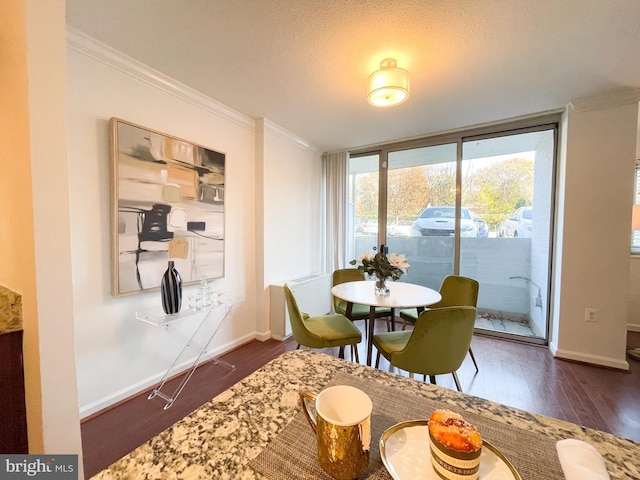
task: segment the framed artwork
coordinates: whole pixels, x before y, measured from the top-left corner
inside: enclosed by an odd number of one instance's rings
[[[169,261],[172,260],[185,285],[203,280],[224,277],[224,220],[225,154],[190,142],[112,117],[110,122],[112,139],[112,292],[115,297],[158,288]]]

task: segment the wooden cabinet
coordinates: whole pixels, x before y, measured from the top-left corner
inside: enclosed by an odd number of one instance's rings
[[[21,330],[5,333],[0,333],[0,454],[17,454],[28,453],[27,429],[22,352],[22,346],[23,332]]]

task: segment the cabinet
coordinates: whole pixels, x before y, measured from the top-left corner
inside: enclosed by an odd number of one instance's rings
[[[0,333],[0,454],[28,454],[27,428],[22,350],[23,330]]]

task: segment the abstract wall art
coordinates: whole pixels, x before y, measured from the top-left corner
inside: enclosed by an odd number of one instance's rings
[[[185,285],[207,279],[224,277],[224,232],[225,154],[199,145],[112,117],[110,122],[112,143],[112,295],[117,296],[138,293],[145,290],[158,289],[169,259],[173,261]]]

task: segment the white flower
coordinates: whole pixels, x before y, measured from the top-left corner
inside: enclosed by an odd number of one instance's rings
[[[370,252],[369,251],[365,251],[357,260],[358,263],[362,263],[364,259],[365,260],[368,261],[372,261],[372,257],[373,258]]]
[[[392,252],[389,256],[389,261],[391,265],[401,270],[405,274],[410,266],[407,261],[405,255],[403,254],[398,255]]]

